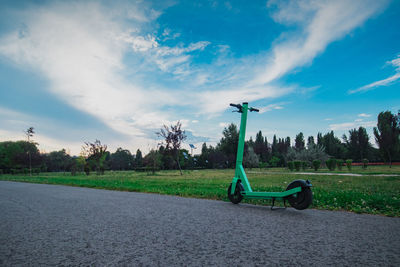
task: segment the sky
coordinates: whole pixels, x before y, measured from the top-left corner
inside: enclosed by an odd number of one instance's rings
[[[24,131],[33,126],[36,132],[33,138],[43,153],[65,148],[70,155],[78,155],[84,142],[94,142],[97,138],[113,152],[119,147],[135,152],[138,148],[145,152],[157,147],[160,138],[155,134],[164,125],[171,125],[180,120],[187,135],[183,148],[189,149],[189,143],[197,146],[193,153],[199,153],[203,142],[214,146],[220,139],[224,128],[231,123],[240,124],[240,116],[229,107],[230,103],[249,102],[250,106],[260,108],[260,113],[249,113],[246,138],[254,137],[260,129],[271,143],[273,135],[294,138],[301,131],[306,138],[333,130],[339,139],[353,128],[366,127],[371,143],[376,143],[371,130],[376,126],[378,114],[383,111],[397,112],[400,108],[400,1],[378,0],[321,1],[313,0],[283,1],[125,1],[121,0],[111,1],[13,1],[1,0],[0,5],[0,141],[26,139]]]

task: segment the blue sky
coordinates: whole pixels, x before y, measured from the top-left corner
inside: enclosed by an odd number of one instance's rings
[[[158,144],[155,132],[164,124],[170,125],[180,120],[189,135],[184,147],[191,143],[200,147],[202,142],[213,144],[219,141],[223,128],[231,122],[239,123],[239,116],[229,108],[229,103],[250,102],[251,106],[260,108],[261,113],[249,115],[247,137],[254,136],[259,129],[271,141],[273,136],[294,138],[297,133],[303,132],[306,137],[333,130],[338,137],[359,126],[366,127],[374,144],[372,132],[379,112],[389,110],[396,113],[400,108],[400,1],[353,0],[348,1],[125,1],[0,1],[0,141],[24,139],[23,131],[32,125],[36,130],[35,140],[43,152],[65,148],[72,154],[79,154],[83,142],[99,139],[113,151],[119,146],[134,151],[139,148],[146,152]]]

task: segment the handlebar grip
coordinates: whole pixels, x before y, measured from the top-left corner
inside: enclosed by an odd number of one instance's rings
[[[239,104],[235,104],[231,103],[230,106],[235,107],[239,110],[236,112],[242,113],[242,109],[243,107]]]
[[[259,112],[259,109],[253,108],[251,106],[250,110],[249,108],[250,112],[256,111],[254,112]]]

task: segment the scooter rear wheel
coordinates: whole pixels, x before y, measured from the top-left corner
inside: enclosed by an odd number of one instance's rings
[[[299,180],[296,180],[291,183],[288,186],[286,190],[289,190],[298,187],[302,187],[302,191],[295,194],[287,197],[288,202],[289,202],[292,207],[299,210],[303,210],[307,208],[311,205],[313,198],[312,192],[310,188],[311,187],[304,187],[304,182]]]
[[[241,202],[243,198],[243,197],[240,192],[240,191],[244,191],[244,189],[243,185],[239,182],[236,183],[236,187],[234,193],[235,194],[231,194],[232,182],[230,185],[228,189],[228,197],[230,201],[234,204],[237,204]]]

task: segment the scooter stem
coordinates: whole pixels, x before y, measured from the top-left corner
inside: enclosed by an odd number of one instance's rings
[[[235,173],[235,177],[240,177],[241,172],[240,167],[242,166],[243,162],[244,147],[245,137],[247,119],[248,107],[248,103],[244,102],[242,105],[241,121],[239,135],[238,145],[236,163]]]

